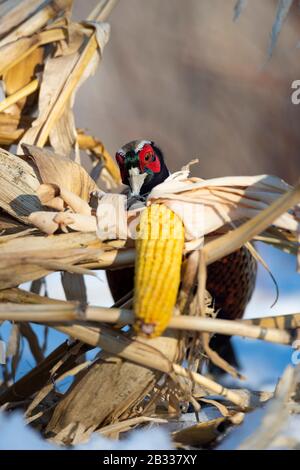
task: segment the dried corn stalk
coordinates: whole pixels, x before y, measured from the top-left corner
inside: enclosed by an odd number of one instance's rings
[[[77,24],[70,21],[71,0],[42,1],[32,0],[26,2],[7,0],[0,4],[0,61],[1,89],[5,97],[0,104],[0,144],[9,146],[18,143],[26,155],[21,159],[1,149],[0,228],[5,231],[0,237],[0,321],[9,319],[15,322],[9,350],[12,355],[12,374],[16,372],[19,359],[20,334],[27,338],[38,365],[27,375],[0,395],[0,404],[30,400],[26,410],[26,418],[54,437],[55,442],[76,443],[87,438],[94,429],[115,433],[164,408],[169,417],[180,413],[180,404],[190,401],[197,411],[205,391],[222,394],[231,402],[244,409],[249,405],[249,397],[227,389],[197,372],[203,344],[199,340],[199,332],[248,335],[259,339],[263,332],[268,340],[288,344],[292,341],[292,330],[299,328],[298,315],[293,316],[289,329],[283,318],[276,324],[272,318],[259,325],[240,322],[224,322],[196,315],[208,313],[205,298],[205,266],[235,250],[255,237],[296,254],[299,249],[299,216],[293,207],[300,202],[299,185],[294,189],[277,178],[266,176],[208,180],[190,179],[186,170],[173,175],[162,185],[155,188],[148,199],[146,212],[154,210],[158,203],[165,212],[167,206],[182,219],[185,230],[185,253],[192,252],[184,277],[178,300],[179,315],[171,317],[175,294],[163,321],[178,332],[148,341],[135,340],[130,333],[126,335],[107,327],[106,322],[117,322],[117,327],[137,321],[131,311],[125,310],[132,302],[131,295],[118,305],[122,309],[85,309],[86,295],[82,275],[103,267],[121,267],[135,264],[135,251],[131,240],[100,241],[95,230],[107,222],[100,209],[97,215],[90,198],[93,193],[100,197],[98,203],[105,199],[94,181],[99,179],[110,189],[119,184],[120,178],[115,165],[101,141],[76,130],[72,109],[75,93],[83,81],[92,74],[100,60],[109,35],[109,26],[104,23],[116,0],[101,0],[85,23]],[[18,290],[14,287],[25,281],[38,279],[54,271],[64,271],[63,282],[67,298],[81,301],[81,305],[70,302],[61,302]],[[70,346],[62,345],[46,359],[30,325],[23,320],[52,325],[54,320],[65,323],[55,327],[77,340]],[[92,180],[80,165],[44,149],[36,146],[50,145],[66,157],[74,151],[79,162],[78,146],[89,153],[93,163]],[[197,426],[175,437],[181,442],[192,436],[198,442],[205,427],[204,442],[214,439],[218,422],[212,422],[206,426]],[[74,385],[63,397],[55,392],[54,384],[67,375],[77,377]],[[88,348],[99,346],[104,350],[96,362],[80,361]],[[135,304],[136,315],[148,320],[150,302],[143,308],[144,296]],[[281,2],[277,24],[282,24],[291,2]],[[127,213],[129,223],[139,221],[140,209]],[[176,269],[178,285],[183,242],[181,237]],[[188,369],[181,366],[188,345],[190,349]],[[230,416],[226,406],[215,403],[224,416]],[[56,234],[60,231],[78,230],[74,233]],[[6,382],[13,376],[6,370]],[[198,291],[195,296],[194,289],[198,278]],[[162,312],[156,311],[155,322]],[[243,2],[238,2],[237,15]],[[188,341],[194,331],[193,342]],[[182,313],[194,313],[192,317]]]
[[[56,151],[68,157],[74,148],[78,162],[80,147],[91,152],[93,159],[95,155],[102,165],[96,176],[109,188],[117,186],[120,180],[114,163],[109,154],[100,141],[96,141],[80,132],[80,138],[77,134],[72,108],[77,90],[86,79],[93,74],[102,57],[103,50],[109,38],[109,25],[105,22],[110,12],[117,2],[113,0],[102,0],[93,11],[86,22],[76,24],[69,19],[73,0],[65,0],[17,2],[10,0],[6,0],[0,12],[1,35],[0,40],[0,82],[5,97],[0,104],[0,145],[10,145],[20,142],[42,146],[50,143]],[[35,108],[38,108],[38,117],[35,117]],[[19,153],[23,149],[19,145]]]

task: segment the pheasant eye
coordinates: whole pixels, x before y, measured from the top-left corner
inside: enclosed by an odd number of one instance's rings
[[[151,158],[151,154],[149,153],[148,152],[145,156],[145,161],[149,161]],[[153,159],[152,160],[153,162]]]

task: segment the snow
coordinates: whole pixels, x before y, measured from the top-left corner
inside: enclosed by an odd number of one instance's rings
[[[88,444],[82,446],[78,446],[77,449],[82,450],[123,450],[170,450],[173,448],[169,434],[157,425],[155,425],[149,429],[132,431],[124,440],[116,441],[102,438],[94,434],[91,440]]]
[[[132,431],[126,439],[120,441],[116,441],[105,438],[98,435],[94,434],[88,444],[80,445],[75,448],[77,450],[165,450],[172,449],[171,441],[168,433],[156,426],[151,428],[139,431]],[[45,441],[37,432],[28,426],[25,426],[22,415],[18,412],[8,414],[0,413],[0,430],[6,432],[1,432],[0,445],[0,450],[59,450],[61,448]]]
[[[266,413],[266,410],[263,408],[259,408],[252,412],[247,415],[247,419],[244,420],[242,424],[227,436],[217,448],[219,450],[232,450],[238,447],[252,434],[253,430],[259,427],[262,420]]]
[[[257,286],[252,299],[248,306],[245,316],[247,318],[293,313],[300,311],[300,275],[296,274],[296,262],[294,257],[280,252],[271,247],[259,244],[260,252],[270,268],[278,283],[280,295],[277,304],[271,309],[275,296],[275,288],[269,275],[263,268],[259,267]],[[226,386],[247,387],[253,390],[273,390],[287,365],[292,364],[293,352],[292,348],[260,341],[249,340],[235,337],[233,342],[241,367],[241,373],[247,377],[246,382],[234,381],[230,376],[223,379]],[[132,449],[172,449],[169,433],[162,427],[151,425],[148,429],[133,431],[120,441],[112,441],[95,434],[87,445],[77,447],[87,449],[123,450]],[[5,433],[1,432],[0,449],[40,449],[57,448],[42,439],[33,429],[25,427],[21,414],[14,412],[8,415],[0,414],[0,429],[5,429]],[[110,306],[113,302],[107,286],[104,272],[99,271],[98,278],[86,276],[87,291],[89,302],[94,305]],[[265,413],[265,408],[254,411],[247,415],[247,420],[238,428],[238,432],[227,437],[219,448],[236,448],[259,424]],[[47,277],[47,290],[50,297],[64,299],[64,294],[60,284],[60,276],[56,273]],[[19,367],[17,376],[20,377],[33,367],[34,361],[25,343],[22,362]],[[65,336],[60,333],[50,330],[47,354],[65,340]],[[286,433],[288,437],[295,438],[299,432],[300,417],[295,416],[290,419]],[[10,325],[6,322],[1,327],[1,336],[5,339],[9,337]],[[184,419],[186,425],[192,425],[194,415],[188,414]],[[62,391],[66,389],[70,383],[70,378],[60,385]],[[211,418],[204,409],[203,419]],[[40,335],[41,327],[34,326],[35,331]]]
[[[8,415],[0,412],[0,428],[1,432],[0,445],[0,450],[50,450],[56,448],[40,437],[38,433],[29,427],[25,427],[21,413],[15,412]]]
[[[252,435],[254,430],[258,429],[263,419],[265,419],[273,403],[269,402],[265,406],[247,414],[242,424],[237,428],[232,429],[217,447],[217,450],[231,450],[238,449],[244,442],[247,439]],[[276,450],[285,449],[288,442],[294,445],[297,443],[298,449],[300,444],[300,437],[299,433],[300,425],[300,415],[292,415],[287,418],[287,422],[284,425],[284,429],[279,432],[278,436],[275,437],[273,443],[266,448],[269,450],[278,449]]]
[[[97,271],[97,277],[90,275],[85,275],[85,281],[87,292],[88,301],[91,305],[107,307],[111,306],[113,300],[108,287],[106,279],[105,271],[99,270],[101,271]],[[47,292],[48,296],[57,299],[61,300],[65,300],[64,292],[61,284],[61,280],[60,273],[54,273],[47,276]],[[21,287],[25,289],[29,289],[31,283],[24,283]]]

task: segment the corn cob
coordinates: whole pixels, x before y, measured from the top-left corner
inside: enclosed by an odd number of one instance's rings
[[[153,337],[161,335],[169,323],[176,301],[180,280],[183,247],[184,243],[184,228],[181,220],[176,214],[163,204],[153,204],[143,211],[140,219],[138,237],[136,241],[136,253],[134,299],[135,322],[134,327],[137,334]]]

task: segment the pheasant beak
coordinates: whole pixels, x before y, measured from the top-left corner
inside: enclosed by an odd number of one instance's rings
[[[140,173],[139,169],[136,167],[129,169],[129,182],[132,194],[132,195],[136,196],[140,196],[140,191],[143,185],[144,181],[147,176],[147,173]]]

